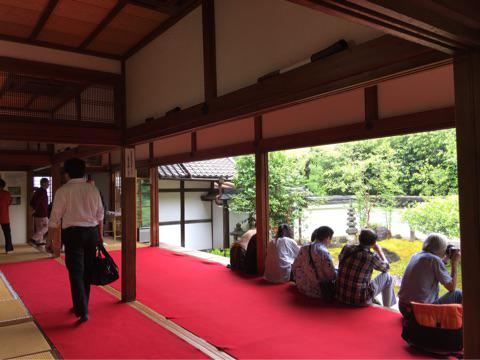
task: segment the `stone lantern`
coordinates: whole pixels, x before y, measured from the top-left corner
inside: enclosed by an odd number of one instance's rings
[[[356,237],[358,230],[356,227],[356,220],[355,211],[352,206],[350,206],[347,212],[347,226],[346,233],[350,236]]]

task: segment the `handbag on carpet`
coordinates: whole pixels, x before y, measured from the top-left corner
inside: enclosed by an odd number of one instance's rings
[[[99,244],[97,250],[97,255],[95,258],[92,276],[91,280],[91,284],[96,285],[106,285],[111,283],[119,278],[118,268],[113,259],[108,253],[105,248],[103,244]]]
[[[411,302],[409,314],[404,318],[403,323],[402,338],[411,345],[427,352],[442,356],[449,355],[457,356],[462,354],[463,346],[463,333],[462,318],[463,310],[461,304],[426,304]]]

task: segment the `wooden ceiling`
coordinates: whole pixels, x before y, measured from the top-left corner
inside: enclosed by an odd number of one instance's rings
[[[0,0],[0,39],[14,41],[119,59],[126,57],[142,47],[151,39],[169,27],[200,3],[198,0],[28,0],[24,1],[14,0]]]

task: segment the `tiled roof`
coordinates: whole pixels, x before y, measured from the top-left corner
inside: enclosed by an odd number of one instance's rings
[[[159,176],[162,178],[173,178],[186,179],[190,178],[205,179],[219,179],[221,176],[227,179],[231,179],[235,174],[235,162],[229,158],[222,158],[220,159],[208,160],[204,161],[192,162],[180,164],[166,165],[159,166]]]

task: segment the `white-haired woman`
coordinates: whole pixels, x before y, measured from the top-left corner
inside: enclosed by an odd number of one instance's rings
[[[408,307],[410,302],[415,302],[441,304],[462,303],[462,292],[456,289],[457,279],[457,269],[460,258],[460,252],[455,250],[450,257],[451,263],[451,274],[447,270],[443,260],[450,258],[446,255],[447,241],[443,235],[433,233],[428,236],[423,244],[423,250],[413,255],[410,260],[407,266],[404,274],[399,292],[399,308],[404,317],[408,312]],[[439,282],[449,291],[444,296],[439,297]]]

